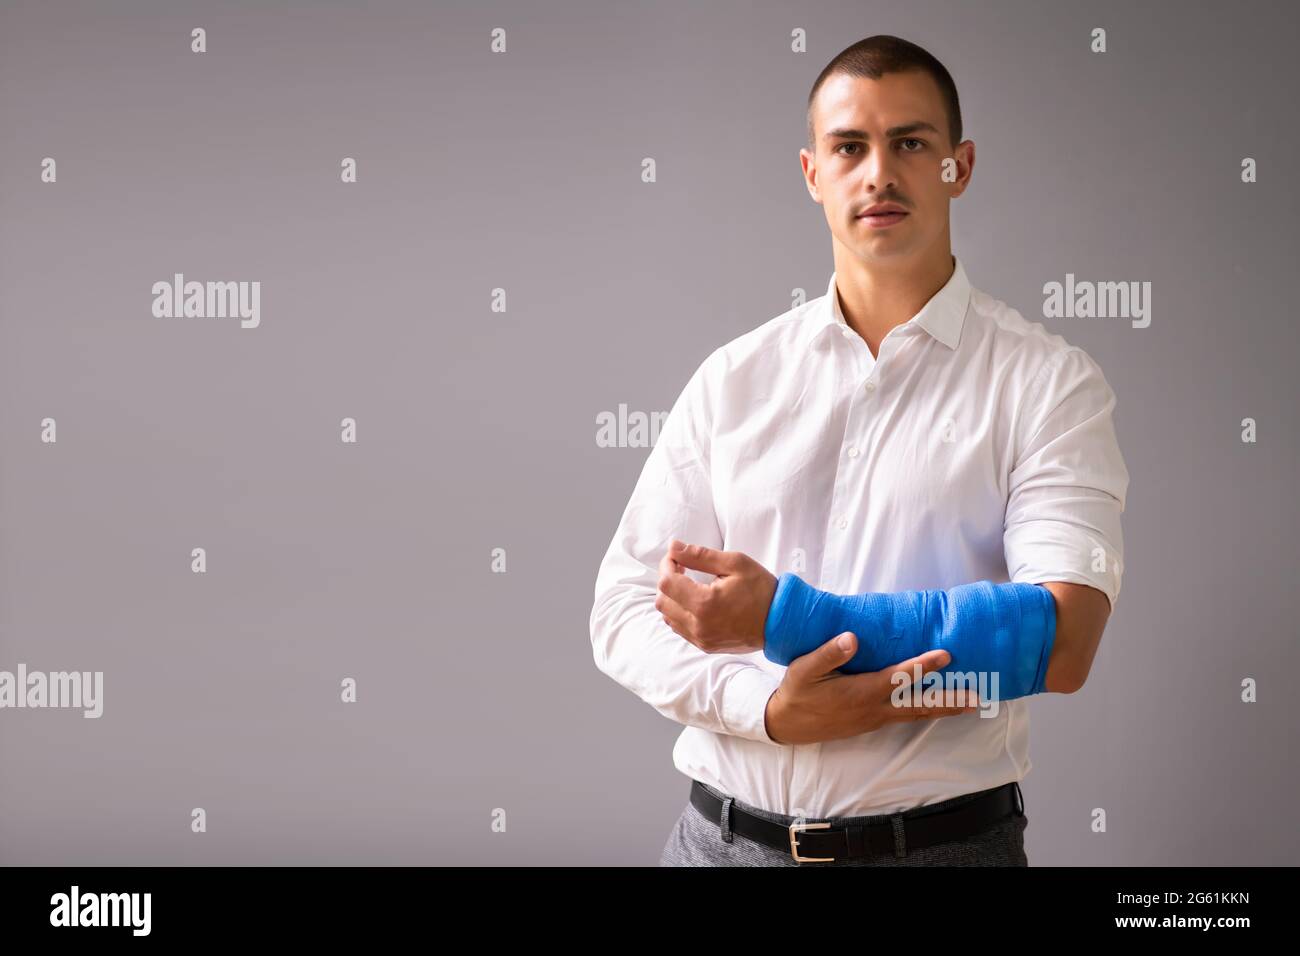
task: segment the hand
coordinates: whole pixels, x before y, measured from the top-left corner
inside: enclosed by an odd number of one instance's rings
[[[789,664],[782,681],[766,704],[766,726],[768,735],[780,744],[805,744],[855,736],[875,730],[888,723],[914,721],[970,713],[979,708],[976,694],[963,690],[943,690],[944,707],[896,706],[891,698],[897,687],[914,682],[914,666],[920,664],[922,676],[941,669],[952,659],[948,651],[935,649],[878,672],[844,675],[835,670],[853,657],[857,647],[856,636],[847,631]],[[906,679],[894,678],[900,671]],[[847,648],[838,644],[844,638]]]
[[[765,623],[778,580],[761,565],[742,552],[717,550],[702,546],[686,544],[674,539],[659,566],[660,575],[655,606],[672,629],[692,644],[707,652],[748,653],[763,649]],[[706,584],[698,583],[685,573],[686,568],[715,574],[716,579]]]

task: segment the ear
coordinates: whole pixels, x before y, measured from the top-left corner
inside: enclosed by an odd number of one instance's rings
[[[975,144],[969,139],[960,143],[953,151],[953,157],[956,161],[958,169],[958,178],[951,184],[952,190],[949,198],[954,199],[962,195],[971,182],[975,160]]]
[[[812,199],[818,204],[822,203],[817,182],[818,169],[816,165],[816,156],[807,148],[800,148],[800,161],[806,187]]]

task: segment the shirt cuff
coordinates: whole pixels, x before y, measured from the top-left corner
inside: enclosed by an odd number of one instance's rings
[[[779,687],[780,681],[755,665],[748,665],[736,671],[727,682],[723,691],[722,710],[723,721],[730,735],[773,744],[778,744],[767,733],[765,721],[766,705],[773,692]]]

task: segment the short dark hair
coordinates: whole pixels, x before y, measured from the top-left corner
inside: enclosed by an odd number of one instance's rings
[[[809,94],[807,110],[809,149],[815,153],[814,128],[812,108],[818,92],[828,78],[837,74],[879,79],[883,74],[917,70],[930,74],[937,83],[948,113],[949,134],[954,148],[962,139],[962,124],[958,94],[953,80],[947,69],[929,52],[917,45],[893,35],[876,35],[858,41],[835,56],[820,73]]]

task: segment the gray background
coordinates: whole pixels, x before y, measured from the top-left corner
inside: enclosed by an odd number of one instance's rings
[[[710,350],[789,308],[793,288],[821,295],[832,268],[828,227],[799,174],[806,92],[827,60],[860,37],[893,32],[926,46],[953,72],[977,155],[973,185],[954,207],[954,245],[975,284],[1093,354],[1118,395],[1117,430],[1130,473],[1123,592],[1087,688],[1034,701],[1027,851],[1032,864],[1295,864],[1294,743],[1296,462],[1294,13],[1284,4],[562,3],[4,3],[0,25],[0,669],[105,671],[105,712],[0,710],[0,862],[12,864],[654,863],[688,791],[670,756],[679,729],[595,669],[587,629],[596,569],[649,450],[596,447],[598,411],[666,409]],[[1126,319],[1042,319],[1042,284],[1070,272],[1081,279],[1152,281],[1152,326],[1133,330]],[[262,281],[262,323],[152,317],[150,285],[179,270],[189,279]],[[360,183],[339,183],[342,157],[358,158]],[[1109,53],[1088,52],[1092,27],[1108,28]],[[360,443],[339,443],[342,417],[358,419]],[[1258,159],[1260,183],[1240,183],[1241,157]],[[359,680],[359,703],[338,702],[343,676]],[[508,30],[508,53],[488,53],[491,28]],[[193,26],[208,29],[208,53],[188,52]],[[1244,676],[1259,680],[1259,703],[1238,701]],[[507,548],[508,573],[489,573],[491,548]],[[39,182],[43,157],[58,160],[58,185]],[[1091,808],[1107,808],[1108,833],[1089,832]],[[641,157],[657,158],[659,182],[640,182]],[[58,419],[58,444],[38,440],[43,417]],[[190,808],[207,809],[208,833],[190,832]],[[808,53],[790,53],[790,30],[808,30]],[[208,573],[189,571],[194,546],[208,549]],[[1258,444],[1239,441],[1245,416],[1258,420]],[[489,311],[490,289],[508,292],[507,314]],[[506,834],[489,829],[494,807],[508,812]]]

